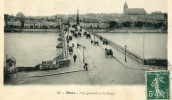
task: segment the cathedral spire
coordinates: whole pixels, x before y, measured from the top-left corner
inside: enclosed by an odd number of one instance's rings
[[[124,9],[123,8],[125,14],[125,10],[128,9],[128,5],[127,4],[125,0]]]
[[[127,7],[128,8],[127,2],[125,1],[124,7]]]

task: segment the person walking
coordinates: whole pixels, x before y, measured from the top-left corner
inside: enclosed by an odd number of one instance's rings
[[[74,43],[72,43],[72,47],[74,47]]]
[[[88,64],[86,63],[84,63],[84,66],[83,66],[86,71],[88,71]]]
[[[91,38],[91,46],[93,42],[93,41]]]
[[[73,57],[74,61],[75,63],[77,58],[76,54],[75,53]]]

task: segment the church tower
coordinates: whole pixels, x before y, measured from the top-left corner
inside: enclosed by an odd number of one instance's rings
[[[125,2],[124,6],[123,13],[125,13],[125,10],[128,9],[128,6],[126,2]]]

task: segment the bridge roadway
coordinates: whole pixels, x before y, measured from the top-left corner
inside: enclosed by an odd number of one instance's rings
[[[100,46],[91,45],[91,40],[89,39],[85,39],[87,38],[83,36],[81,37],[75,38],[74,37],[72,41],[70,41],[70,46],[73,42],[75,44],[74,51],[74,53],[72,54],[69,54],[69,58],[71,59],[71,63],[69,67],[66,67],[55,70],[43,71],[30,72],[26,74],[27,73],[18,73],[14,76],[19,78],[14,78],[15,80],[10,84],[56,84],[63,84],[88,85],[133,85],[131,84],[143,85],[145,82],[144,74],[145,70],[141,69],[138,69],[127,67],[120,62],[116,59],[109,57],[105,57],[105,53],[104,49]],[[76,47],[76,43],[78,43],[87,48],[85,49],[84,50],[84,55],[85,61],[89,64],[88,71],[85,71],[83,67],[83,49],[82,47],[78,48]],[[74,64],[73,60],[73,54],[76,54],[77,56],[77,60]],[[91,36],[93,40],[93,35],[91,35]]]
[[[99,46],[91,45],[91,40],[89,39],[85,39],[87,38],[82,36],[81,38],[74,39],[75,42],[80,44],[86,47],[86,48],[84,51],[85,57],[84,57],[86,62],[89,64],[89,71],[87,72],[90,83],[91,84],[102,84],[100,85],[109,84],[144,84],[144,70],[138,69],[129,68],[120,63],[119,61],[113,58],[109,57],[105,57],[105,53],[104,49]],[[81,51],[81,55],[83,52],[83,48],[79,48],[79,50]],[[92,39],[93,39],[93,34],[92,37],[91,35]]]

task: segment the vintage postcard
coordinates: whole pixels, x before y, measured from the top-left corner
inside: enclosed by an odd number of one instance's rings
[[[54,100],[63,99],[82,99],[86,100],[91,99],[98,99],[102,100],[106,99],[115,100],[170,100],[171,98],[171,61],[170,43],[171,39],[170,33],[171,31],[171,20],[170,5],[172,5],[171,1],[165,0],[47,0],[4,0],[2,6],[2,12],[1,27],[2,31],[0,36],[2,41],[1,52],[2,93],[0,97],[3,100],[32,100],[39,99],[43,100],[50,99]]]

